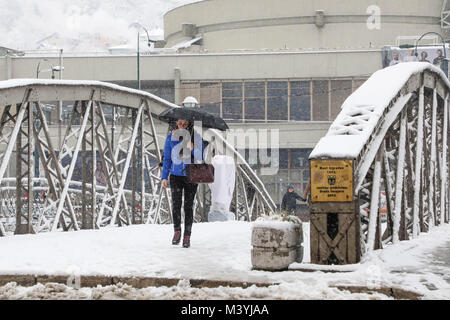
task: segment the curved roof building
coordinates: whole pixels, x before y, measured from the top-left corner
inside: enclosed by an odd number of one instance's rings
[[[398,36],[415,37],[427,31],[441,32],[441,17],[446,8],[446,1],[439,0],[290,0],[205,0],[176,8],[165,14],[164,21],[165,39],[168,47],[187,41],[201,37],[200,48],[208,52],[221,52],[239,49],[260,50],[287,50],[348,49],[377,48],[387,45],[395,45]]]

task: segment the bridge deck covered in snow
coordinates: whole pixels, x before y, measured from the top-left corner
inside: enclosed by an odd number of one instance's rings
[[[191,249],[171,245],[172,227],[168,225],[146,225],[73,232],[42,233],[37,235],[25,235],[0,238],[0,251],[5,259],[0,259],[0,281],[3,275],[21,274],[32,275],[64,275],[68,277],[72,274],[129,277],[152,277],[178,279],[183,280],[174,288],[150,288],[139,293],[150,298],[195,298],[226,299],[241,298],[258,299],[262,298],[275,299],[348,299],[391,298],[378,293],[353,293],[337,290],[335,286],[359,286],[373,288],[398,288],[417,293],[427,299],[450,299],[450,255],[450,226],[435,228],[429,233],[422,234],[416,239],[391,246],[387,249],[373,252],[361,263],[350,266],[337,266],[333,269],[347,272],[326,273],[322,271],[310,272],[295,271],[301,268],[313,269],[320,266],[309,265],[309,242],[305,241],[305,258],[302,264],[295,263],[290,266],[290,271],[280,272],[253,271],[250,260],[252,223],[244,222],[194,224]],[[257,283],[278,283],[273,286],[265,287],[200,289],[193,289],[186,283],[186,279],[218,280]],[[10,284],[9,291],[19,296],[27,290],[16,286],[13,291]],[[308,239],[309,225],[304,223],[305,239]],[[7,289],[0,287],[0,299]],[[66,288],[68,296],[78,294]],[[130,289],[130,298],[138,292]],[[107,290],[119,290],[116,285]]]

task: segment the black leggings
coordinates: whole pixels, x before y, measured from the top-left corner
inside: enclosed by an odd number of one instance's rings
[[[171,190],[173,207],[172,209],[173,213],[174,229],[176,231],[181,231],[181,218],[182,196],[184,189],[184,201],[185,223],[185,228],[184,235],[191,235],[192,226],[193,222],[193,204],[195,196],[198,186],[198,184],[192,184],[188,182],[187,177],[183,176],[170,175],[169,181]]]

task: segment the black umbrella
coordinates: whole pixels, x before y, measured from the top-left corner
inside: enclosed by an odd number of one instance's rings
[[[222,131],[226,131],[229,127],[223,119],[217,116],[208,113],[198,108],[193,108],[185,107],[183,108],[172,108],[164,111],[157,117],[162,121],[167,122],[171,122],[176,121],[179,119],[187,120],[193,125],[195,121],[202,121],[202,127],[206,128],[217,129]]]

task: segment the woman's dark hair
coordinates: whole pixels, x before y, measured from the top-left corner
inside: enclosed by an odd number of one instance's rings
[[[177,122],[175,121],[171,121],[170,123],[169,121],[169,125],[168,129],[170,133],[171,132],[176,129],[177,129]]]

